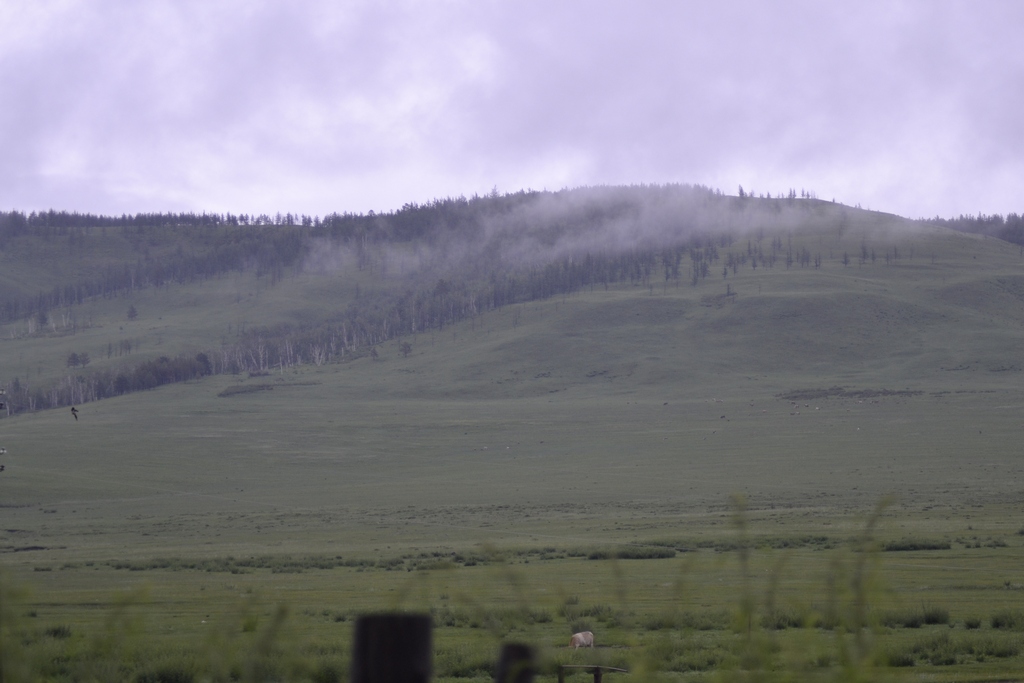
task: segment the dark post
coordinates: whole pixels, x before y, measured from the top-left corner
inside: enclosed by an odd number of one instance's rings
[[[352,662],[352,683],[429,683],[432,671],[432,626],[430,615],[398,614],[379,614],[359,616],[355,627]]]
[[[510,643],[503,646],[501,650],[495,676],[495,683],[532,683],[535,673],[534,651],[529,645]]]

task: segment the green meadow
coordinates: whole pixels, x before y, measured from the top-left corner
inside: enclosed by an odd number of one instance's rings
[[[347,680],[353,620],[361,613],[389,610],[430,611],[435,623],[435,674],[438,679],[488,678],[502,642],[523,641],[539,647],[543,676],[553,680],[557,663],[604,663],[652,680],[1017,680],[1024,665],[1024,384],[1024,260],[1018,246],[865,214],[863,225],[790,231],[785,237],[822,255],[822,266],[720,270],[693,287],[684,279],[600,286],[486,312],[457,324],[394,339],[340,362],[280,367],[268,373],[222,374],[79,405],[78,421],[64,408],[0,418],[0,582],[4,680]],[[1,377],[42,384],[64,377],[69,353],[89,353],[91,370],[180,353],[212,352],[248,328],[323,319],[355,297],[398,281],[373,269],[292,274],[273,284],[248,272],[90,301],[68,309],[77,323],[29,333],[26,320],[0,326]],[[565,647],[574,630],[593,630],[598,647],[574,653]]]

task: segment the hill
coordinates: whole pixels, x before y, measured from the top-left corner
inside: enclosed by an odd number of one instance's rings
[[[705,188],[673,187],[589,188],[558,193],[522,193],[411,206],[385,216],[278,217],[158,215],[112,218],[58,214],[0,216],[0,265],[14,285],[1,290],[8,322],[2,328],[9,407],[13,412],[81,403],[211,374],[253,372],[338,361],[368,353],[379,343],[434,330],[513,305],[601,289],[691,290],[700,293],[702,306],[739,303],[732,311],[778,333],[779,349],[820,336],[841,336],[875,316],[877,336],[844,346],[842,356],[877,355],[871,344],[893,345],[881,332],[907,316],[942,315],[943,291],[963,302],[979,297],[1014,318],[1014,251],[1006,245],[978,253],[950,230],[810,199],[729,198]],[[727,342],[740,332],[727,311],[693,338],[719,331]],[[929,283],[935,297],[910,299],[899,283],[914,279]],[[852,293],[861,312],[847,307],[840,321],[832,301],[818,298],[828,290],[839,300]],[[1006,268],[1000,298],[971,288],[991,286],[992,267]],[[835,349],[816,340],[817,363],[836,363]],[[981,263],[963,263],[964,249],[982,257]],[[801,290],[818,296],[804,299],[792,296]]]
[[[1024,267],[1019,248],[1006,242],[815,200],[740,200],[697,188],[623,188],[457,201],[404,210],[428,217],[418,222],[367,216],[293,225],[303,247],[275,278],[251,267],[127,288],[48,312],[48,327],[16,319],[1,328],[0,359],[15,412],[74,402],[81,412],[77,423],[63,410],[18,415],[0,420],[7,470],[2,475],[12,547],[37,546],[31,557],[243,552],[263,546],[296,552],[313,546],[373,550],[385,539],[395,545],[576,537],[621,540],[637,535],[612,530],[609,520],[643,518],[672,529],[681,516],[721,509],[731,493],[745,492],[756,506],[848,510],[870,505],[889,492],[916,510],[942,500],[953,506],[1013,501],[1018,468],[1012,456],[1020,425]],[[89,355],[88,366],[68,368],[70,354]],[[80,534],[91,534],[102,543],[79,544]]]

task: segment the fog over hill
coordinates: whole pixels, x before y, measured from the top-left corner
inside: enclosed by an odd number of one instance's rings
[[[220,271],[252,268],[270,271],[297,265],[320,272],[365,255],[366,248],[385,245],[402,247],[389,255],[404,273],[406,262],[418,269],[464,268],[483,257],[485,267],[532,267],[567,256],[665,247],[712,233],[741,237],[762,230],[801,230],[845,214],[848,208],[810,199],[810,193],[791,191],[786,198],[731,197],[711,188],[683,185],[646,185],[580,188],[553,192],[522,191],[509,194],[439,199],[423,205],[409,204],[394,212],[361,214],[333,213],[325,216],[224,214],[139,214],[114,217],[59,211],[25,214],[15,211],[0,214],[0,252],[13,253],[36,237],[47,250],[51,239],[62,240],[79,260],[107,248],[101,267],[129,268],[134,276],[127,286],[136,287],[199,279]],[[90,295],[124,287],[120,282],[97,283],[88,283]],[[60,284],[88,284],[65,276]],[[66,302],[39,302],[37,307],[58,306]],[[108,252],[111,244],[124,250],[121,254]],[[333,255],[326,246],[342,249]],[[38,287],[43,292],[55,283]]]
[[[713,234],[729,234],[733,239],[748,238],[759,231],[804,230],[843,213],[813,199],[729,197],[708,188],[675,185],[669,186],[588,187],[558,192],[529,192],[464,200],[444,200],[420,207],[408,206],[401,212],[380,218],[382,232],[405,236],[400,226],[408,220],[404,213],[419,214],[421,235],[434,252],[430,260],[464,268],[468,261],[483,257],[487,266],[526,267],[537,266],[553,260],[592,253],[611,254],[636,250],[665,248]]]
[[[0,318],[8,338],[60,339],[96,322],[92,315],[80,319],[78,308],[100,301],[133,300],[145,293],[190,286],[198,293],[194,305],[203,307],[202,294],[227,275],[255,277],[255,292],[275,292],[284,281],[304,292],[264,307],[242,326],[193,337],[190,343],[132,363],[115,362],[115,349],[139,349],[120,337],[105,340],[108,361],[67,375],[56,385],[16,383],[8,404],[13,411],[79,403],[210,374],[266,371],[312,363],[316,365],[375,353],[377,344],[446,327],[505,307],[598,288],[634,287],[653,295],[656,288],[688,289],[704,297],[733,296],[736,278],[752,278],[761,293],[763,273],[818,273],[818,287],[842,289],[851,302],[864,299],[849,283],[850,272],[882,274],[881,267],[930,265],[932,277],[966,257],[966,249],[987,263],[996,253],[950,237],[958,230],[1013,238],[1023,235],[1020,216],[963,218],[946,221],[917,221],[815,199],[812,192],[791,190],[785,197],[730,195],[705,187],[685,185],[637,185],[447,198],[382,214],[333,213],[323,217],[233,214],[141,214],[112,217],[62,212],[0,214]],[[829,301],[814,304],[837,329],[856,330],[856,323],[836,316]],[[741,308],[768,325],[777,311],[745,298]],[[797,311],[804,305],[790,299],[772,304]],[[877,304],[883,318],[903,305]],[[868,355],[884,351],[886,342],[879,337]],[[714,324],[725,331],[738,322],[721,319]],[[1017,251],[1003,241],[999,259]],[[309,278],[325,284],[314,293],[301,288],[314,286]],[[826,360],[831,352],[827,343],[819,355]]]

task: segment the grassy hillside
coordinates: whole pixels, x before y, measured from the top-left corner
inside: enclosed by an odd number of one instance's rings
[[[91,518],[130,520],[144,511],[158,518],[206,510],[232,530],[227,539],[211,543],[219,553],[231,542],[243,549],[280,533],[284,544],[308,544],[286,524],[266,524],[277,515],[300,518],[329,509],[391,515],[401,509],[488,508],[527,503],[558,512],[560,505],[675,506],[691,511],[724,504],[732,492],[745,492],[758,504],[865,506],[890,491],[906,501],[931,499],[941,487],[962,504],[1013,499],[1016,470],[1013,447],[1020,425],[1024,265],[1016,249],[996,241],[940,231],[874,238],[879,250],[899,242],[914,260],[843,265],[834,259],[847,238],[813,233],[800,238],[834,245],[820,268],[753,268],[700,284],[618,285],[504,307],[465,322],[383,344],[378,358],[213,377],[82,406],[78,424],[62,409],[2,421],[8,468],[4,473],[5,502],[17,505],[9,514],[39,519],[37,546],[63,546]],[[292,277],[271,288],[240,275],[201,285],[150,290],[135,299],[139,319],[123,321],[124,300],[98,300],[82,307],[94,324],[75,335],[15,338],[0,342],[6,366],[56,373],[68,349],[87,350],[101,368],[141,356],[207,349],[241,327],[325,315],[353,289],[358,272]],[[192,545],[193,525],[140,539],[126,520],[108,529],[133,554],[171,551],[176,544]],[[46,509],[62,501],[98,506],[76,511],[56,533],[62,540],[45,540]],[[133,355],[106,357],[102,350],[108,339],[133,339]],[[335,542],[346,547],[353,541],[338,532]],[[334,528],[327,516],[311,527]]]
[[[34,312],[0,326],[3,382],[17,378],[44,393],[63,377],[126,371],[149,359],[205,352],[214,359],[215,372],[256,370],[314,362],[313,346],[327,347],[327,361],[365,352],[374,344],[431,331],[511,306],[588,292],[621,292],[617,299],[595,303],[608,326],[627,326],[635,316],[621,315],[642,288],[664,309],[639,322],[653,333],[690,322],[689,344],[735,345],[737,358],[748,358],[751,332],[772,337],[756,349],[765,363],[793,362],[789,349],[798,344],[800,362],[827,366],[887,354],[934,330],[945,344],[947,327],[999,336],[997,328],[1021,319],[1020,250],[1003,242],[908,222],[895,217],[814,201],[714,199],[713,208],[639,203],[623,218],[623,207],[598,203],[596,215],[570,196],[568,207],[529,203],[515,211],[476,218],[476,232],[436,229],[424,241],[393,241],[386,228],[367,247],[355,237],[309,237],[288,274],[264,275],[256,260],[249,270],[216,272],[192,279],[152,281]],[[181,253],[191,231],[167,228],[136,235],[68,235],[71,252],[56,238],[10,239],[2,255],[23,289],[66,281],[57,271],[111,271],[130,266],[144,236],[167,253],[146,257],[151,264]],[[200,233],[200,246],[240,239],[229,231],[217,238]],[[91,364],[84,370],[65,364],[71,354],[88,354]],[[254,361],[257,345],[263,346],[266,359]],[[995,349],[1014,346],[996,337]],[[246,237],[259,250],[259,234]],[[140,314],[134,321],[126,317],[130,307]],[[104,245],[120,243],[125,254]]]

